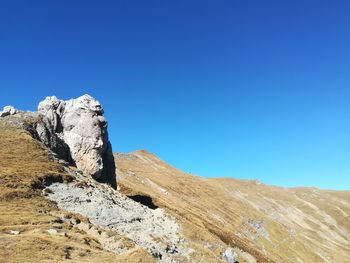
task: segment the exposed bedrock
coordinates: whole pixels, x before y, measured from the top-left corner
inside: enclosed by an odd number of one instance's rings
[[[38,111],[43,117],[42,127],[37,126],[37,131],[40,139],[59,154],[62,158],[75,163],[78,169],[82,170],[83,174],[92,177],[98,181],[110,184],[114,188],[116,188],[115,164],[111,145],[109,141],[107,129],[107,121],[103,115],[104,111],[102,105],[95,99],[88,95],[84,95],[76,99],[72,99],[67,101],[59,100],[54,96],[48,97],[43,101],[39,103]]]
[[[19,112],[19,111],[12,106],[5,106],[3,109],[3,111],[0,111],[0,117],[5,117],[11,115],[13,115]]]
[[[65,101],[57,99],[55,96],[48,97],[43,101],[39,103],[38,112],[34,113],[18,111],[12,107],[5,107],[4,111],[0,112],[0,117],[15,115],[25,118],[29,116],[35,120],[32,128],[35,130],[35,136],[61,158],[72,164],[76,165],[78,169],[82,171],[85,176],[90,176],[100,182],[109,184],[116,189],[116,183],[115,164],[111,144],[108,137],[107,126],[107,121],[103,115],[104,111],[101,103],[89,95],[84,95],[78,98]]]

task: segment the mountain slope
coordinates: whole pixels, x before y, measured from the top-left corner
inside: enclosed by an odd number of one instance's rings
[[[118,182],[120,191],[130,196],[149,196],[155,205],[164,208],[175,217],[183,225],[183,233],[197,253],[196,261],[203,259],[203,254],[207,262],[218,262],[221,258],[221,253],[228,247],[234,247],[239,256],[238,262],[332,262],[343,263],[350,262],[350,191],[329,191],[312,188],[284,188],[265,185],[257,181],[248,181],[229,179],[207,179],[187,174],[167,164],[152,154],[146,151],[139,151],[129,154],[115,154],[118,170]]]
[[[63,169],[63,165],[52,157],[50,151],[32,137],[30,133],[5,120],[0,120],[0,242],[0,263],[21,262],[61,262],[65,261],[74,262],[154,262],[154,258],[141,248],[129,249],[126,253],[118,254],[105,250],[98,234],[93,233],[94,228],[86,218],[77,214],[73,214],[58,208],[56,204],[45,198],[42,194],[42,189],[52,182],[70,182],[73,178]],[[86,225],[91,229],[87,230],[79,229],[72,222],[82,222],[78,225]],[[120,237],[125,247],[133,246],[130,240]]]
[[[290,189],[264,185],[257,181],[246,181],[230,179],[207,179],[187,174],[169,165],[147,151],[139,151],[128,154],[116,154],[119,192],[84,175],[66,162],[60,159],[34,137],[30,130],[31,124],[37,120],[32,116],[17,115],[1,118],[0,126],[0,262],[160,262],[227,262],[233,247],[239,262],[327,262],[348,263],[350,256],[350,191],[328,191],[311,188]],[[234,255],[229,262],[234,262]]]

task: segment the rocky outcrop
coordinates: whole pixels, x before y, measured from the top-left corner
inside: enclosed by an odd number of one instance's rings
[[[111,144],[108,137],[107,126],[107,121],[103,115],[104,111],[102,105],[95,99],[88,95],[84,95],[76,99],[66,100],[59,100],[55,96],[47,97],[44,101],[40,102],[36,113],[19,111],[10,106],[5,107],[3,111],[0,113],[0,117],[5,117],[10,115],[19,116],[17,119],[23,120],[29,117],[32,119],[30,129],[31,133],[48,147],[62,159],[77,167],[86,176],[90,176],[100,182],[109,184],[116,189],[116,183],[115,164]]]
[[[76,99],[72,99],[67,101],[59,100],[54,96],[48,97],[38,105],[38,111],[43,117],[43,123],[37,126],[38,135],[42,141],[50,147],[56,150],[58,154],[68,161],[74,161],[78,169],[82,170],[85,175],[90,176],[99,181],[111,184],[114,188],[116,187],[114,158],[111,145],[108,138],[107,127],[107,121],[103,115],[104,111],[102,105],[95,99],[88,95],[84,95]]]
[[[9,115],[13,115],[19,112],[19,111],[12,106],[5,106],[3,109],[3,111],[0,111],[0,117],[4,117]]]

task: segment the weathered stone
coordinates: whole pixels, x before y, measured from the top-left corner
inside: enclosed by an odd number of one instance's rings
[[[38,105],[38,112],[28,112],[20,111],[11,106],[6,106],[0,113],[0,117],[6,117],[6,121],[10,123],[14,126],[23,128],[32,134],[33,137],[39,140],[53,151],[59,159],[66,161],[81,170],[85,176],[90,176],[100,182],[109,184],[116,189],[116,179],[114,158],[111,144],[109,141],[107,130],[107,121],[103,115],[104,111],[102,105],[95,99],[88,95],[84,95],[78,98],[65,101],[57,99],[55,96],[48,97]]]
[[[115,164],[111,145],[108,138],[107,127],[107,121],[103,115],[104,111],[102,105],[95,99],[88,95],[84,95],[76,99],[72,99],[67,101],[59,100],[54,96],[48,97],[43,101],[39,103],[38,110],[39,114],[42,115],[42,122],[37,124],[36,129],[38,136],[43,143],[49,147],[62,158],[76,165],[86,176],[90,176],[100,182],[108,183],[114,188],[116,188]]]
[[[223,253],[223,258],[229,263],[237,263],[238,261],[238,256],[236,252],[235,252],[233,248],[227,248]]]
[[[10,234],[15,235],[19,235],[20,233],[20,231],[14,230],[10,230]]]
[[[72,182],[67,184],[58,183],[54,183],[48,186],[45,191],[46,197],[57,203],[58,207],[74,213],[80,214],[88,218],[92,225],[115,231],[131,240],[138,246],[146,249],[152,255],[160,261],[165,263],[178,262],[189,262],[189,255],[188,244],[181,236],[180,225],[173,219],[167,215],[165,210],[161,208],[153,209],[134,201],[111,188],[97,183],[90,178],[82,175],[73,171],[69,168],[65,168],[68,173],[76,179]],[[120,249],[112,245],[117,242],[114,238],[108,246],[111,251],[120,253]]]
[[[0,117],[4,117],[6,116],[13,115],[19,112],[19,111],[12,106],[5,106],[3,109],[3,111],[0,111]]]

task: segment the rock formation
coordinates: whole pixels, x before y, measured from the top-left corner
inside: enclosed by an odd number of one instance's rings
[[[4,117],[9,115],[13,115],[19,112],[19,111],[12,106],[6,106],[2,109],[4,110],[0,112],[0,117]]]
[[[79,156],[84,148],[89,162],[95,161],[98,152],[102,155],[102,165],[109,162],[103,159],[107,154],[97,151],[110,150],[102,144],[109,141],[106,135],[106,123],[102,121],[102,108],[98,102],[86,95],[75,100],[61,101],[53,97],[47,98],[39,107],[39,112],[21,112],[0,118],[0,203],[1,207],[0,220],[0,262],[60,262],[69,260],[73,262],[135,262],[154,263],[189,262],[192,251],[182,233],[181,225],[162,208],[152,209],[122,194],[108,185],[99,183],[91,177],[85,175],[65,162],[56,162],[53,154],[47,155],[48,149],[44,147],[38,147],[40,137],[48,143],[56,143],[55,148],[63,150],[64,144],[72,155],[72,161],[79,162]],[[80,166],[88,172],[95,175],[106,167],[85,166],[84,161]],[[29,217],[31,224],[23,224]],[[16,209],[24,204],[26,209]],[[78,147],[81,142],[87,143]],[[52,209],[55,202],[57,207]]]
[[[82,171],[85,176],[90,176],[100,182],[107,183],[116,189],[116,183],[115,164],[111,145],[109,141],[107,130],[107,122],[103,114],[104,113],[102,105],[95,99],[88,95],[84,95],[78,98],[66,101],[57,99],[55,96],[48,97],[38,105],[38,113],[25,113],[17,110],[10,106],[4,107],[4,111],[0,112],[0,117],[4,117],[10,115],[16,115],[19,113],[26,115],[36,115],[37,119],[34,123],[35,136],[41,141],[62,159],[67,161],[71,164],[75,165]]]

